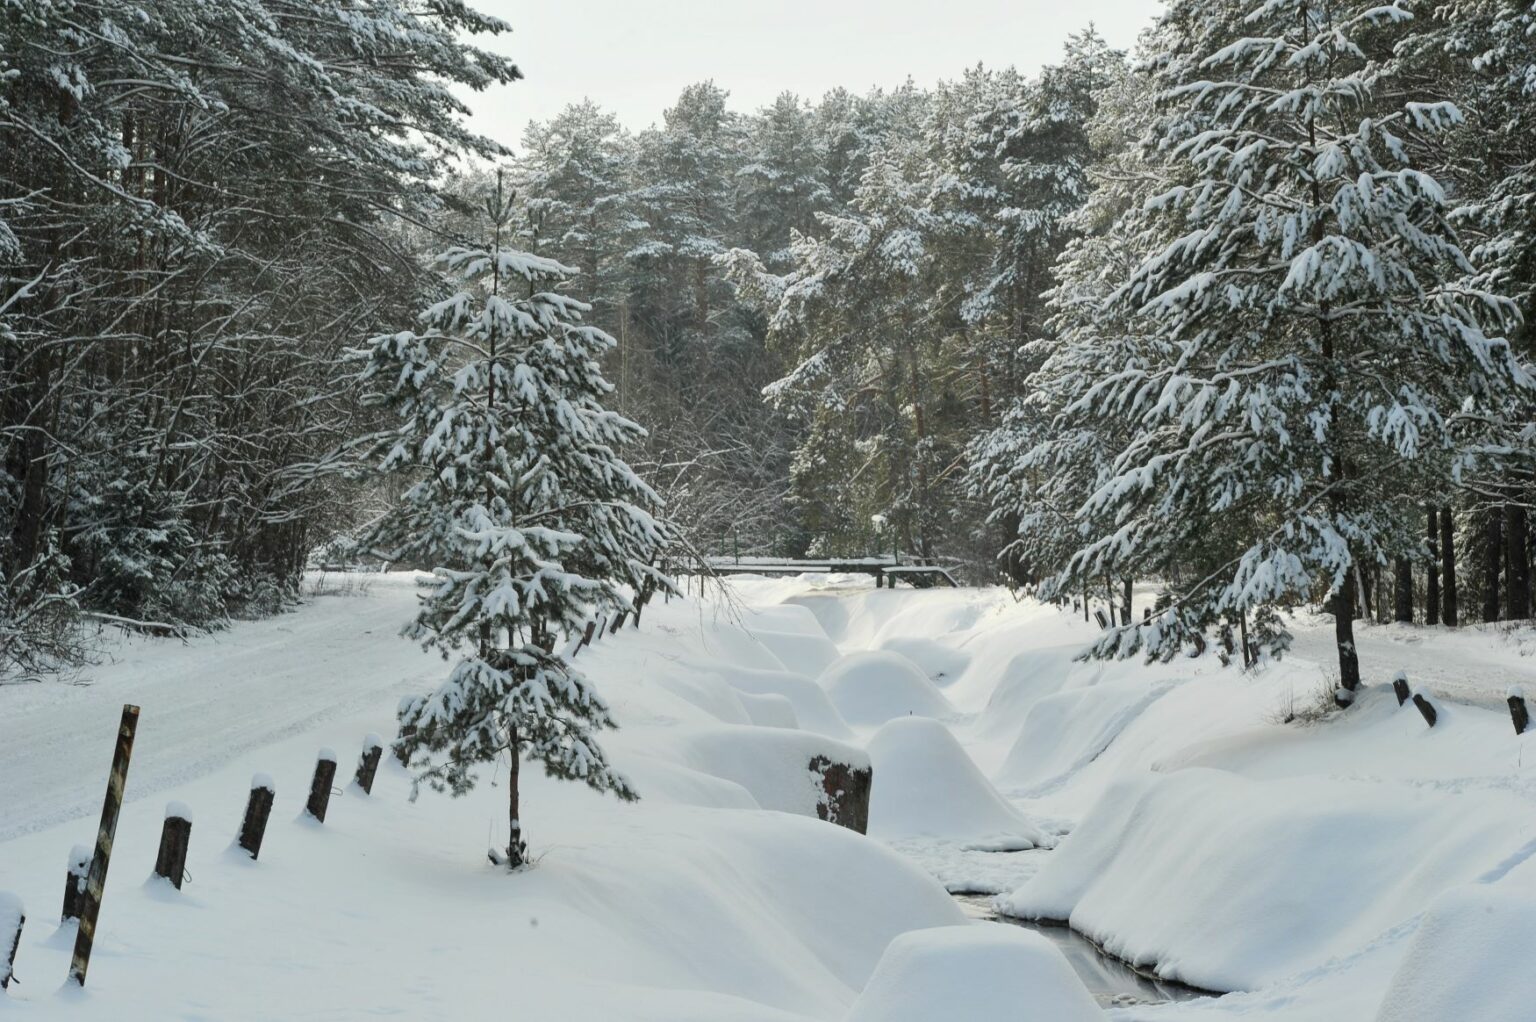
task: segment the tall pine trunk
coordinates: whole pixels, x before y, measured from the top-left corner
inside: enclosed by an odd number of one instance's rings
[[[1413,579],[1412,562],[1406,558],[1400,557],[1395,560],[1394,596],[1394,619],[1398,622],[1411,623],[1413,619]]]
[[[1341,687],[1352,694],[1360,685],[1359,662],[1354,640],[1353,622],[1356,597],[1355,572],[1352,567],[1345,571],[1342,585],[1333,598],[1333,611],[1335,618],[1335,632],[1339,663]]]
[[[1523,620],[1530,617],[1530,572],[1527,554],[1528,522],[1525,507],[1515,504],[1507,504],[1505,508],[1506,572],[1506,594],[1507,618],[1511,620]]]
[[[1502,526],[1503,512],[1497,508],[1493,508],[1484,513],[1484,588],[1482,613],[1484,622],[1494,622],[1499,619],[1500,605],[1500,571],[1503,549]]]
[[[1427,513],[1427,535],[1429,550],[1429,558],[1427,564],[1427,579],[1425,625],[1436,625],[1440,623],[1441,603],[1439,564],[1439,532],[1437,511],[1431,507]]]
[[[1440,541],[1439,547],[1442,582],[1442,620],[1445,625],[1453,627],[1458,624],[1459,616],[1455,559],[1454,520],[1450,507],[1441,508],[1439,519],[1439,529]]]

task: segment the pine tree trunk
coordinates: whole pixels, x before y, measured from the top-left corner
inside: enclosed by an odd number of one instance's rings
[[[1397,622],[1409,623],[1413,622],[1413,578],[1412,563],[1408,558],[1398,557],[1395,562],[1394,597],[1394,617]]]
[[[1333,599],[1333,606],[1341,685],[1346,691],[1353,692],[1359,687],[1360,681],[1359,663],[1354,640],[1353,615],[1356,599],[1355,588],[1355,573],[1352,568],[1344,572],[1343,584]]]
[[[1502,524],[1503,514],[1500,509],[1495,508],[1485,512],[1484,525],[1484,588],[1482,613],[1484,622],[1494,622],[1499,619],[1500,605],[1500,569],[1503,551]]]
[[[1439,564],[1439,533],[1438,516],[1436,510],[1432,508],[1427,511],[1427,534],[1429,549],[1429,558],[1427,566],[1427,582],[1425,624],[1430,625],[1439,625],[1441,615],[1441,602]]]
[[[1442,587],[1442,619],[1445,626],[1455,627],[1459,621],[1459,610],[1455,560],[1454,521],[1450,507],[1441,508],[1439,519],[1441,581]]]
[[[1530,617],[1530,575],[1527,557],[1528,521],[1524,507],[1516,504],[1508,504],[1505,508],[1506,560],[1507,565],[1506,586],[1507,620],[1523,620]]]
[[[525,862],[526,847],[520,821],[520,793],[519,786],[520,764],[520,744],[517,731],[514,726],[510,733],[510,760],[508,782],[509,796],[509,840],[507,850],[507,864],[509,868],[517,868]]]

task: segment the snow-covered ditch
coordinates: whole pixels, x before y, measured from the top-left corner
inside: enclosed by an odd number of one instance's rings
[[[1110,952],[1167,977],[1236,992],[1220,998],[1110,1008],[1110,1018],[1529,1022],[1533,1002],[1514,977],[1529,968],[1536,887],[1536,755],[1493,708],[1469,679],[1430,693],[1443,711],[1433,732],[1384,690],[1394,671],[1426,663],[1447,679],[1472,639],[1460,633],[1438,663],[1439,634],[1425,631],[1405,662],[1365,662],[1373,688],[1349,713],[1306,726],[1278,722],[1324,684],[1320,668],[1300,657],[1247,676],[1206,659],[1153,666],[1075,662],[1092,628],[1067,614],[993,590],[873,590],[866,581],[824,577],[736,582],[734,608],[690,600],[649,607],[642,623],[579,654],[623,726],[605,742],[644,798],[628,806],[525,773],[523,816],[537,865],[511,877],[482,857],[504,834],[504,791],[490,778],[466,799],[410,794],[410,780],[388,756],[370,797],[349,785],[320,825],[299,818],[317,747],[339,750],[339,787],[369,733],[391,734],[398,697],[425,689],[445,667],[394,635],[415,597],[409,577],[384,577],[358,595],[321,598],[298,612],[189,642],[128,642],[83,685],[0,687],[0,886],[29,908],[14,984],[0,1006],[22,1018],[465,1018],[506,1011],[524,1019],[789,1020],[1007,1019],[1070,1022],[1106,1017],[1051,939],[963,913],[945,890],[995,892],[1002,911],[1067,922]],[[72,934],[53,923],[72,846],[92,841],[117,711],[126,700],[142,705],[142,722],[87,990],[61,994]],[[875,769],[867,837],[816,819],[815,756]],[[185,889],[147,883],[166,801],[196,812]],[[269,773],[280,796],[258,863],[231,849],[253,772]],[[1519,657],[1490,636],[1482,660]]]

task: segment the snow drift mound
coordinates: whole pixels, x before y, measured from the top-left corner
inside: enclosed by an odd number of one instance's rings
[[[985,1022],[1006,1019],[1022,1022],[1101,1022],[1105,1018],[1062,954],[1043,936],[998,923],[926,928],[902,934],[890,943],[865,988],[845,1018],[845,1022]]]
[[[1536,1011],[1530,983],[1516,978],[1528,975],[1531,954],[1536,948],[1536,893],[1510,890],[1506,884],[1461,886],[1439,897],[1427,911],[1391,983],[1375,1022],[1445,1022],[1456,1018],[1484,1022],[1528,1022]]]
[[[841,658],[823,672],[818,681],[846,721],[854,725],[877,726],[895,718],[913,715],[923,717],[944,717],[954,712],[952,706],[919,666],[901,654],[883,651],[855,653]]]
[[[997,793],[944,724],[932,719],[913,717],[889,721],[872,737],[867,748],[874,771],[870,801],[869,834],[889,841],[925,837],[963,841],[998,850],[1021,850],[1047,843],[1044,832]]]
[[[1033,878],[997,902],[1001,912],[1024,918],[1064,919],[1122,959],[1156,969],[1160,976],[1215,990],[1255,989],[1354,952],[1411,917],[1442,890],[1474,880],[1524,846],[1528,803],[1504,792],[1439,792],[1395,790],[1379,783],[1312,778],[1254,782],[1217,770],[1195,768],[1136,777],[1111,786]]]
[[[751,630],[754,637],[775,655],[788,670],[815,677],[839,658],[839,650],[824,633],[808,634],[753,626]]]
[[[837,739],[850,737],[852,733],[824,690],[807,676],[789,671],[736,669],[722,670],[719,676],[737,691],[753,695],[781,695],[793,706],[798,727]]]
[[[734,782],[746,789],[762,808],[816,817],[818,801],[824,796],[809,765],[818,755],[856,769],[868,769],[869,755],[853,746],[807,732],[769,727],[727,726],[698,730],[678,737],[678,744],[685,765],[702,772]]]
[[[881,642],[881,649],[906,656],[920,667],[937,686],[944,687],[954,683],[964,672],[970,662],[970,655],[964,651],[933,640],[917,637],[892,637]]]

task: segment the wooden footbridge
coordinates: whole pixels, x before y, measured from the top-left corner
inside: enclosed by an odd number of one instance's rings
[[[955,587],[959,584],[946,568],[934,565],[903,563],[890,556],[850,558],[802,559],[744,556],[722,556],[705,558],[708,569],[716,575],[754,574],[772,576],[784,576],[806,574],[865,574],[875,578],[877,586],[894,588],[899,581],[917,588]]]

